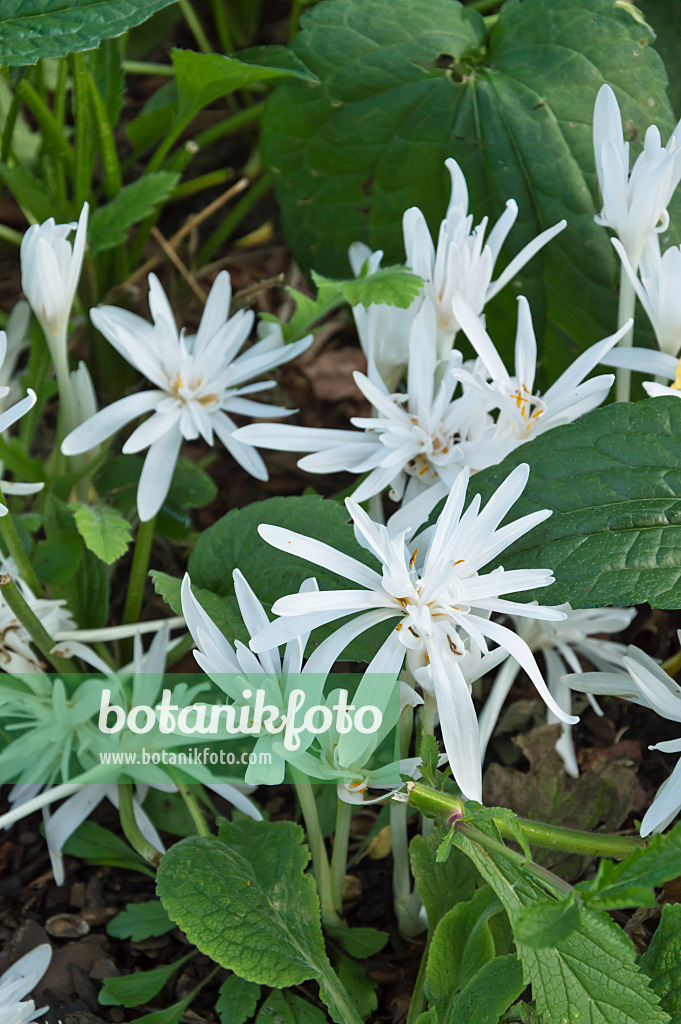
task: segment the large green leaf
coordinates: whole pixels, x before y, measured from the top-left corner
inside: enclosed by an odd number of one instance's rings
[[[468,493],[480,492],[484,503],[515,466],[526,461],[532,470],[525,491],[512,508],[509,519],[541,508],[553,509],[553,515],[504,552],[500,558],[504,568],[547,567],[555,573],[556,582],[544,590],[517,595],[520,600],[539,600],[547,605],[570,601],[575,608],[648,603],[657,608],[681,608],[681,402],[673,397],[660,397],[635,403],[613,405],[594,410],[575,423],[553,429],[517,449],[500,464],[473,476]]]
[[[651,979],[651,986],[661,999],[661,1005],[668,1012],[675,1015],[674,1020],[681,1019],[681,904],[668,904],[663,907],[661,920],[648,949],[641,958],[640,967]]]
[[[199,949],[246,980],[276,988],[297,985],[308,979],[316,979],[334,1020],[357,1024],[359,1020],[349,1005],[347,994],[339,983],[326,956],[320,923],[319,904],[312,875],[304,873],[310,854],[302,844],[303,830],[292,822],[243,821],[236,823],[221,822],[220,838],[206,837],[186,838],[173,846],[161,861],[157,876],[157,891],[167,911]]]
[[[4,0],[0,6],[0,64],[18,66],[33,64],[40,58],[65,56],[70,53],[96,48],[101,40],[118,36],[144,21],[156,12],[174,2],[174,0]]]
[[[575,351],[611,331],[615,322],[614,284],[617,264],[605,230],[596,225],[595,170],[591,137],[592,110],[599,85],[608,80],[617,95],[636,152],[651,121],[659,124],[665,140],[673,126],[663,63],[650,45],[654,35],[613,0],[507,0],[488,35],[483,17],[453,0],[325,0],[303,18],[303,30],[290,43],[294,52],[321,81],[318,87],[294,80],[277,84],[264,117],[263,154],[274,174],[286,235],[303,265],[337,277],[346,274],[348,244],[358,239],[385,250],[387,260],[403,260],[401,217],[408,206],[419,205],[433,229],[442,220],[450,194],[444,158],[455,156],[467,177],[473,214],[497,217],[510,197],[516,199],[521,213],[505,249],[506,259],[541,230],[566,216],[568,227],[489,308],[491,334],[507,331],[515,317],[514,289],[528,295],[540,330],[547,317],[551,369],[564,365]]]

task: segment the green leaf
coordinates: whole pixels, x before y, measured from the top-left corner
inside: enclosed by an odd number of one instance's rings
[[[78,531],[72,512],[66,503],[49,494],[45,503],[45,529],[47,542],[51,543],[55,533],[61,544],[64,532],[77,539],[80,545],[80,557],[74,560],[73,571],[67,576],[53,579],[51,586],[53,597],[64,599],[80,628],[101,628],[106,622],[108,617],[109,595],[109,569],[94,553],[87,549]]]
[[[219,489],[207,472],[189,459],[183,457],[178,460],[173,476],[168,494],[167,501],[184,509],[192,509],[201,508],[211,503],[217,495]]]
[[[70,507],[74,514],[74,519],[79,532],[89,550],[109,566],[125,554],[132,539],[129,522],[114,509],[105,505],[90,506],[74,502]]]
[[[498,1024],[500,1018],[524,990],[525,986],[521,964],[514,953],[501,957],[497,957],[485,964],[466,984],[456,999],[447,1017],[447,1024]]]
[[[313,877],[303,873],[311,855],[301,844],[303,829],[288,820],[276,823],[247,821],[235,823],[221,822],[218,839],[205,837],[189,838],[174,844],[162,859],[157,875],[157,891],[169,914],[202,952],[247,980],[277,988],[293,985],[315,978],[335,1020],[354,1022],[358,1019],[327,958],[320,927],[319,906]]]
[[[374,273],[342,281],[331,280],[313,271],[311,275],[318,290],[318,302],[323,306],[333,303],[336,294],[351,305],[361,305],[368,307],[373,304],[384,304],[396,306],[400,308],[408,308],[418,295],[424,281],[404,267],[396,266],[383,268]]]
[[[93,865],[110,865],[132,870],[154,877],[154,872],[147,866],[146,862],[121,839],[107,829],[92,822],[86,821],[71,835],[64,845],[63,852],[82,859]]]
[[[192,577],[192,592],[207,613],[225,636],[233,642],[236,638],[247,645],[250,638],[235,602],[196,585]],[[158,570],[151,570],[149,574],[156,591],[177,615],[182,615],[181,594],[181,581]]]
[[[165,909],[158,899],[141,903],[127,903],[125,909],[108,922],[106,930],[110,936],[123,939],[130,938],[134,942],[139,942],[151,937],[159,936],[167,933],[175,927],[175,923],[171,921]]]
[[[190,953],[176,962],[146,971],[140,971],[129,975],[105,978],[99,994],[99,1003],[103,1005],[121,1005],[130,1008],[147,1003],[156,996],[184,962],[194,954]]]
[[[376,568],[376,559],[358,544],[346,510],[339,503],[316,496],[308,496],[270,499],[231,511],[202,533],[189,560],[188,570],[193,584],[234,601],[235,597],[232,573],[235,568],[240,568],[268,612],[277,598],[297,591],[304,580],[311,577],[316,578],[320,589],[353,589],[354,583],[310,562],[274,548],[261,539],[257,527],[263,523],[279,525],[309,536],[324,537],[324,542]],[[388,625],[376,628],[353,642],[346,652],[346,660],[369,661],[392,626]],[[314,632],[314,639],[318,640],[337,628],[337,622]]]
[[[189,50],[173,49],[171,55],[175,68],[179,102],[179,118],[188,118],[195,112],[217,99],[253,83],[276,78],[303,78],[309,82],[315,79],[299,60],[293,58],[288,61],[289,67],[261,66],[243,62],[239,59],[218,54],[205,54]]]
[[[473,476],[468,494],[481,493],[484,503],[517,464],[527,461],[531,471],[526,490],[510,511],[511,520],[536,509],[551,508],[554,514],[503,553],[504,569],[551,567],[557,582],[541,592],[533,591],[515,596],[521,601],[536,600],[553,605],[567,601],[578,608],[649,603],[656,608],[678,608],[681,573],[681,403],[674,397],[660,397],[633,403],[622,403],[596,409],[575,423],[553,429],[517,449],[500,464]]]
[[[653,889],[678,876],[681,857],[681,823],[664,835],[658,834],[651,837],[647,846],[636,850],[618,863],[607,860],[601,860],[596,878],[590,881],[580,883],[577,887],[590,907],[603,910],[631,907],[655,907],[657,902]]]
[[[254,1024],[326,1024],[326,1018],[321,1010],[291,992],[272,991],[260,1010]],[[224,1024],[233,1024],[231,1017],[226,1020]]]
[[[67,208],[55,202],[45,188],[44,182],[29,171],[26,167],[9,165],[4,163],[0,163],[0,178],[12,193],[18,203],[40,221],[51,216],[59,217],[60,221],[69,219]]]
[[[14,66],[34,64],[40,58],[65,56],[69,53],[92,49],[102,40],[118,36],[144,21],[174,0],[97,0],[3,0],[0,16],[0,64]]]
[[[486,310],[492,336],[506,335],[511,348],[517,292],[528,296],[540,330],[545,321],[550,342],[546,350],[552,370],[569,362],[577,350],[611,332],[616,317],[614,284],[618,270],[606,232],[592,220],[598,210],[591,131],[593,107],[599,86],[606,80],[615,88],[635,153],[639,150],[648,124],[659,123],[664,142],[673,128],[662,61],[651,47],[653,36],[612,0],[507,0],[488,34],[482,15],[451,0],[336,0],[314,6],[302,19],[303,30],[292,39],[291,50],[321,81],[315,89],[294,80],[276,84],[263,119],[263,156],[273,172],[286,237],[303,266],[334,277],[346,274],[348,245],[358,239],[385,251],[387,260],[403,260],[402,215],[412,205],[421,207],[433,231],[444,216],[451,192],[444,159],[455,156],[466,175],[474,218],[499,217],[508,198],[516,199],[521,213],[502,255],[505,262],[541,230],[566,217],[569,225]]]
[[[340,980],[347,991],[360,1017],[364,1020],[377,1009],[378,1003],[376,992],[377,984],[367,973],[364,967],[355,960],[342,954],[337,954],[334,958],[334,965]]]
[[[150,1013],[137,1018],[135,1024],[178,1024],[185,1019],[185,1012],[194,998],[197,990],[194,990],[180,1001],[159,1011]]]
[[[468,901],[457,904],[441,919],[434,931],[428,955],[425,990],[429,1000],[434,1005],[440,1016],[444,1016],[456,995],[488,961],[495,957],[494,941],[488,925],[488,918],[501,910],[501,904],[489,886],[484,886]]]
[[[411,867],[416,883],[417,890],[426,910],[429,930],[432,932],[443,916],[453,907],[472,898],[479,875],[471,860],[454,847],[445,861],[440,862],[436,861],[436,853],[443,840],[446,830],[441,826],[437,825],[428,836],[417,835],[410,841],[409,852]]]
[[[579,927],[580,921],[579,908],[572,898],[564,901],[530,906],[521,911],[514,924],[514,934],[518,942],[534,949],[541,949],[551,946],[566,938]]]
[[[88,237],[91,255],[125,244],[127,237],[128,229],[152,213],[168,199],[179,181],[180,176],[177,172],[163,171],[149,172],[125,187],[108,203],[95,209],[90,217]]]
[[[339,943],[340,943],[348,954],[354,958],[363,959],[371,957],[384,948],[389,938],[388,933],[371,928],[337,928],[326,926],[325,931]]]
[[[581,907],[579,928],[556,942],[554,946],[536,951],[516,939],[518,955],[522,962],[525,982],[530,984],[542,1024],[581,1024],[584,1020],[596,1024],[668,1024],[668,1016],[659,1007],[657,998],[636,964],[636,954],[630,940],[607,915]],[[497,843],[492,854],[486,847],[484,837],[479,837],[471,830],[471,835],[456,830],[454,843],[470,857],[503,904],[514,930],[523,909],[546,901],[546,892],[512,853]]]
[[[253,1016],[260,996],[260,986],[237,976],[232,973],[221,985],[215,1008],[222,1024],[243,1024]]]
[[[665,904],[663,908],[660,922],[648,949],[640,959],[640,968],[651,978],[651,986],[661,1000],[661,1007],[671,1014],[681,1013],[681,904]]]

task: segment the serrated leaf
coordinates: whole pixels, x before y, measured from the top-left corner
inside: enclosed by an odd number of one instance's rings
[[[495,957],[494,942],[488,923],[488,918],[501,910],[501,904],[489,886],[482,886],[469,901],[459,903],[446,913],[435,929],[428,954],[425,989],[428,998],[442,1018],[458,993],[486,963]]]
[[[327,278],[313,271],[311,275],[319,291],[318,300],[322,306],[328,306],[333,300],[333,296],[337,293],[352,306],[361,305],[368,307],[373,304],[385,304],[407,309],[419,294],[424,280],[401,266],[382,268],[374,273],[347,280],[338,281]]]
[[[261,989],[259,985],[232,974],[221,985],[215,1009],[220,1018],[221,1024],[243,1024],[253,1016],[260,996]]]
[[[171,921],[165,909],[158,899],[141,903],[127,903],[125,909],[108,922],[106,929],[108,935],[118,938],[129,938],[134,942],[139,942],[151,937],[156,937],[167,933],[175,927],[175,923]]]
[[[585,901],[592,907],[603,910],[631,907],[656,907],[655,888],[678,876],[681,859],[681,824],[677,824],[671,831],[664,835],[657,834],[650,837],[647,847],[635,850],[617,864],[607,860],[601,860],[596,878],[587,882],[580,883],[578,887]]]
[[[336,277],[346,273],[348,245],[358,239],[385,251],[387,260],[403,260],[401,215],[411,206],[421,207],[433,231],[446,213],[450,184],[444,160],[455,156],[466,174],[474,219],[499,216],[508,198],[516,199],[521,213],[505,248],[506,260],[540,231],[565,216],[569,226],[519,275],[518,283],[491,302],[486,311],[492,335],[506,335],[511,349],[517,291],[528,296],[540,329],[545,320],[550,341],[545,350],[552,368],[564,367],[578,349],[611,332],[615,317],[615,264],[606,232],[592,220],[598,209],[591,131],[594,100],[603,80],[614,86],[636,153],[651,122],[659,123],[664,142],[673,128],[663,64],[651,46],[654,36],[612,0],[527,0],[504,3],[489,33],[480,13],[451,0],[336,0],[312,7],[290,45],[295,55],[321,79],[314,90],[295,81],[277,84],[263,119],[263,154],[273,173],[286,236],[302,265]]]
[[[640,967],[651,978],[651,986],[661,1000],[661,1006],[670,1014],[681,1014],[681,904],[665,904],[663,908],[660,922],[647,951],[641,956]]]
[[[102,40],[118,36],[141,23],[175,0],[3,0],[0,16],[0,65],[21,66],[35,64],[38,59],[49,57],[63,57],[70,53],[93,49]]]
[[[562,902],[530,906],[521,911],[514,925],[514,934],[518,942],[534,949],[541,949],[551,946],[566,938],[579,927],[580,921],[579,908],[574,901],[569,899]]]
[[[319,904],[312,875],[303,873],[311,855],[301,843],[303,830],[292,822],[246,821],[220,824],[219,838],[198,837],[185,839],[172,846],[162,860],[156,877],[157,891],[167,911],[197,947],[220,964],[249,981],[281,989],[313,978],[319,982],[322,995],[336,1021],[359,1021],[326,956],[320,924]]]
[[[532,985],[532,992],[542,1024],[629,1024],[668,1024],[668,1015],[659,1007],[657,998],[637,966],[635,950],[629,939],[607,915],[581,907],[579,927],[550,947],[537,951],[521,943],[516,935],[518,955],[522,962],[525,982]],[[454,843],[470,857],[503,904],[514,930],[523,909],[546,901],[546,892],[508,850],[504,853],[500,843],[492,855],[471,831],[471,835],[456,831]]]
[[[449,910],[460,902],[470,900],[474,893],[479,875],[469,858],[457,849],[451,849],[449,857],[443,862],[436,862],[436,853],[443,840],[445,832],[441,825],[436,825],[428,836],[416,835],[409,844],[409,857],[418,892],[426,911],[429,930],[433,930],[441,919]]]
[[[672,397],[660,397],[633,403],[619,403],[594,410],[575,423],[554,428],[511,453],[503,462],[472,477],[468,497],[480,492],[484,503],[517,464],[528,462],[531,476],[523,494],[510,511],[512,520],[537,509],[551,508],[554,514],[503,553],[504,569],[551,567],[557,582],[541,592],[540,601],[553,605],[568,601],[576,608],[649,603],[656,608],[678,608],[681,573],[681,402]],[[537,591],[514,595],[520,601],[537,600]]]
[[[525,987],[522,968],[515,953],[501,957],[497,957],[486,964],[473,976],[459,994],[450,1012],[447,1024],[498,1024],[499,1019],[520,995]]]
[[[125,554],[132,539],[129,522],[114,509],[105,505],[90,506],[73,502],[71,506],[77,528],[87,547],[91,551],[106,564],[110,565]]]
[[[95,209],[90,218],[88,236],[90,251],[93,255],[126,243],[128,229],[152,213],[167,200],[179,181],[180,176],[177,172],[157,171],[148,173],[125,187],[108,203]]]
[[[146,971],[141,971],[117,977],[106,977],[98,996],[100,1005],[120,1005],[130,1008],[145,1004],[161,991],[163,987],[173,976],[182,964],[186,962],[193,954],[189,953],[176,962]]]

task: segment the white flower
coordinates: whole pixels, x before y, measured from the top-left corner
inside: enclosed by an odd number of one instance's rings
[[[33,407],[36,401],[36,393],[29,388],[25,397],[0,413],[0,433],[7,430]],[[2,481],[2,485],[7,493],[22,494],[32,494],[42,489],[43,484],[26,484]],[[4,331],[0,331],[0,367],[4,363],[7,351],[7,336]],[[0,401],[8,396],[12,385],[2,384],[0,388]],[[0,503],[0,516],[7,514],[7,508]]]
[[[28,228],[22,240],[20,251],[23,290],[45,334],[51,349],[53,339],[65,334],[81,271],[85,247],[89,207],[85,202],[78,223],[56,224],[52,217],[40,225],[35,224]],[[68,241],[69,234],[75,230],[73,245]],[[58,360],[52,351],[53,362],[57,365]]]
[[[467,461],[469,442],[473,440],[476,452],[483,447],[484,438],[495,426],[475,391],[470,389],[461,396],[453,398],[458,382],[449,369],[461,366],[460,353],[452,353],[447,364],[437,360],[435,315],[431,305],[426,302],[416,316],[410,332],[407,392],[390,394],[385,383],[370,367],[369,377],[356,371],[353,377],[359,389],[373,406],[374,416],[350,419],[358,431],[311,428],[278,424],[253,424],[239,430],[235,436],[240,441],[275,450],[314,452],[298,461],[300,469],[322,473],[344,471],[367,475],[353,492],[354,500],[362,502],[389,487],[391,499],[409,501],[426,488],[438,483],[443,497]]]
[[[518,316],[515,349],[515,375],[509,374],[490,337],[462,295],[456,295],[453,301],[453,307],[461,325],[476,351],[490,381],[480,372],[472,373],[464,368],[452,371],[457,377],[477,390],[487,403],[493,403],[500,411],[492,439],[473,447],[479,467],[496,464],[518,445],[556,426],[572,422],[603,402],[614,380],[612,374],[602,375],[588,380],[584,379],[628,330],[632,321],[628,322],[614,334],[593,345],[579,356],[543,395],[534,392],[537,360],[537,346],[528,302],[522,295],[518,300]]]
[[[492,276],[501,248],[517,217],[518,207],[514,200],[509,200],[503,213],[485,240],[488,221],[487,216],[473,229],[473,215],[468,213],[468,191],[464,175],[456,161],[451,158],[445,161],[452,180],[452,192],[446,215],[440,226],[436,249],[421,209],[412,206],[403,216],[403,233],[408,266],[426,282],[425,294],[437,311],[439,323],[439,352],[443,357],[450,350],[460,324],[451,306],[455,294],[462,293],[474,312],[481,320],[484,306],[513,279],[527,262],[549,241],[565,228],[567,222],[563,220],[540,234],[529,243],[514,257],[494,282]]]
[[[430,665],[441,719],[451,715],[467,729],[467,752],[476,751],[478,773],[477,722],[466,679],[457,663],[466,652],[466,642],[477,652],[488,654],[487,637],[519,660],[544,699],[562,721],[577,721],[562,711],[551,696],[527,644],[506,627],[488,619],[492,611],[559,620],[565,615],[554,610],[505,600],[501,595],[549,585],[554,580],[549,570],[495,570],[481,575],[479,570],[495,561],[504,549],[550,515],[549,510],[535,512],[499,529],[499,524],[523,490],[529,474],[527,464],[516,467],[480,512],[480,499],[477,495],[463,514],[469,471],[459,474],[436,524],[407,543],[407,531],[397,534],[371,521],[361,507],[349,499],[345,501],[363,543],[378,561],[379,572],[324,543],[283,528],[264,524],[258,528],[262,538],[275,547],[330,569],[364,588],[285,596],[274,603],[273,611],[281,617],[263,629],[250,643],[256,653],[306,631],[349,615],[355,616],[320,644],[307,663],[308,670],[326,672],[354,638],[380,621],[400,619],[378,652],[389,668],[400,667],[406,654],[411,671]],[[460,784],[468,796],[477,798],[465,778]]]
[[[385,304],[372,304],[367,308],[360,304],[352,308],[360,343],[370,369],[374,368],[390,390],[397,387],[408,358],[409,338],[412,322],[422,302],[418,299],[405,309]],[[384,253],[380,250],[373,252],[362,242],[354,242],[349,249],[349,260],[355,277],[376,272],[379,268]]]
[[[581,672],[580,655],[597,668],[606,671],[613,667],[621,667],[627,650],[624,644],[599,638],[593,634],[621,632],[630,624],[636,613],[632,608],[574,609],[568,603],[556,607],[567,616],[560,622],[513,618],[515,626],[534,654],[541,652],[544,660],[549,691],[560,706],[567,712],[571,712],[571,691],[560,680],[567,671]],[[482,753],[483,757],[505,699],[518,673],[519,667],[509,660],[498,673],[479,718]],[[556,744],[556,749],[563,760],[566,772],[576,778],[579,773],[570,726],[562,721],[562,733]],[[553,712],[547,709],[547,723],[552,724],[558,721]]]
[[[620,110],[614,93],[609,85],[604,84],[599,91],[595,104],[593,126],[593,140],[596,165],[603,206],[600,214],[595,217],[596,222],[615,231],[623,245],[633,268],[637,270],[643,249],[652,233],[666,231],[669,221],[667,207],[681,177],[681,127],[677,125],[666,146],[662,147],[659,129],[652,124],[647,130],[643,148],[630,172],[629,143],[624,141]]]
[[[265,417],[286,415],[287,410],[253,401],[245,396],[274,387],[274,382],[244,383],[299,355],[311,344],[311,336],[286,347],[272,333],[235,358],[251,331],[255,314],[241,310],[228,319],[231,296],[230,274],[223,270],[217,277],[209,295],[196,336],[179,334],[166,296],[156,276],[150,275],[149,302],[154,325],[125,310],[114,307],[101,307],[90,311],[93,323],[122,355],[154,384],[156,389],[133,394],[114,402],[71,432],[62,444],[62,452],[71,456],[91,449],[146,412],[154,414],[134,430],[122,448],[125,454],[148,449],[138,487],[137,502],[140,519],[144,522],[156,516],[167,495],[182,441],[202,438],[212,446],[217,436],[237,462],[258,479],[267,479],[266,467],[255,449],[234,440],[235,425],[228,412]]]
[[[6,326],[6,348],[5,357],[0,367],[0,386],[9,386],[9,393],[4,397],[17,398],[16,392],[20,389],[19,381],[15,377],[16,368],[20,357],[30,345],[30,340],[28,335],[31,317],[31,312],[28,302],[22,299],[15,304],[9,316]]]
[[[643,251],[640,267],[640,280],[632,266],[625,249],[618,239],[613,238],[612,242],[641,303],[653,327],[660,350],[678,358],[681,348],[681,246],[671,247],[661,254],[657,234],[652,234]]]
[[[571,674],[563,677],[563,682],[573,689],[596,695],[618,696],[648,708],[670,721],[681,722],[681,688],[651,657],[631,645],[622,661],[629,675],[607,672]],[[641,824],[641,836],[645,837],[653,832],[661,832],[675,818],[681,809],[681,758],[677,763],[671,775],[659,789]],[[649,749],[672,753],[681,752],[681,738],[652,745]]]
[[[648,375],[653,374],[660,378],[667,378],[673,382],[670,387],[657,381],[643,381],[643,388],[650,397],[668,396],[681,397],[681,359],[666,352],[645,348],[632,348],[626,349],[618,348],[606,354],[601,361],[607,365],[617,367],[621,367]]]
[[[34,1021],[48,1010],[47,1005],[37,1009],[33,1000],[24,1001],[24,997],[34,989],[47,970],[51,959],[51,948],[47,943],[36,947],[13,964],[0,977],[0,1024],[29,1024]]]

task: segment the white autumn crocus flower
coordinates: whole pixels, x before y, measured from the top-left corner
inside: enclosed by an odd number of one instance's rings
[[[584,379],[630,328],[632,321],[628,321],[614,334],[598,342],[579,355],[544,394],[535,393],[535,378],[537,366],[537,346],[529,305],[524,296],[518,298],[518,316],[515,346],[515,374],[509,374],[491,338],[463,296],[458,294],[453,301],[453,307],[464,331],[478,354],[481,367],[476,373],[463,368],[451,371],[463,382],[476,389],[487,404],[496,406],[499,410],[496,426],[491,438],[478,445],[471,445],[471,454],[480,468],[498,463],[518,445],[556,426],[570,423],[600,405],[606,398],[614,380],[613,374],[601,375],[588,380]]]
[[[681,687],[649,656],[636,647],[630,646],[627,650],[623,663],[628,675],[606,671],[591,673],[570,674],[563,677],[563,683],[573,689],[598,696],[617,696],[650,709],[668,720],[681,723]],[[642,821],[640,832],[642,837],[664,830],[681,810],[681,758],[669,778],[662,784]],[[652,745],[649,749],[672,753],[681,753],[681,738]]]
[[[145,413],[153,414],[135,429],[122,448],[125,454],[148,450],[138,485],[137,502],[140,519],[147,522],[157,514],[167,495],[183,439],[194,440],[200,436],[211,446],[217,438],[241,466],[258,479],[267,480],[267,471],[259,454],[252,447],[234,440],[236,425],[228,413],[273,418],[288,414],[289,410],[253,401],[248,396],[274,387],[274,381],[247,382],[300,355],[311,343],[311,336],[285,347],[276,334],[267,335],[237,357],[252,330],[254,313],[241,310],[230,318],[231,286],[229,274],[223,270],[214,282],[195,337],[178,332],[173,313],[159,280],[151,273],[149,301],[153,324],[126,310],[115,307],[100,307],[91,311],[92,322],[122,356],[154,385],[154,389],[132,394],[103,409],[71,432],[62,443],[63,454],[74,455],[90,450]]]
[[[491,280],[501,249],[517,217],[518,207],[514,200],[509,200],[503,213],[485,239],[488,222],[487,216],[474,229],[472,214],[468,213],[468,192],[465,178],[457,162],[451,158],[445,161],[452,183],[451,196],[445,218],[441,223],[436,248],[433,243],[424,215],[418,207],[411,207],[403,216],[403,231],[407,266],[425,281],[425,297],[434,305],[438,316],[439,354],[444,358],[452,347],[460,324],[452,305],[452,299],[458,293],[462,293],[475,314],[484,322],[482,316],[485,305],[505,287],[541,248],[567,226],[565,219],[540,233],[511,260],[496,280]]]
[[[618,236],[636,272],[645,246],[653,232],[661,232],[667,229],[669,222],[667,207],[681,178],[681,123],[677,125],[666,146],[662,146],[659,129],[653,124],[647,129],[643,148],[630,172],[629,143],[624,140],[620,109],[612,88],[605,83],[599,91],[594,108],[593,139],[596,167],[603,205],[600,213],[595,218],[596,222],[613,230]]]
[[[603,671],[622,667],[626,649],[625,644],[600,638],[597,634],[618,633],[629,626],[636,613],[634,608],[608,608],[574,609],[568,603],[557,607],[566,614],[566,618],[558,622],[515,618],[514,623],[517,631],[535,654],[542,653],[549,691],[560,706],[568,713],[572,711],[570,690],[560,680],[568,672],[581,672],[580,656],[595,667]],[[479,718],[481,742],[481,752],[483,757],[505,700],[519,671],[518,665],[508,660],[498,672]],[[555,747],[562,759],[567,773],[578,778],[579,772],[570,725],[561,721],[562,731]],[[547,709],[547,724],[554,724],[559,720],[551,710]]]
[[[311,428],[278,424],[253,424],[239,430],[236,435],[238,440],[261,447],[278,450],[313,452],[298,461],[299,468],[313,473],[346,472],[366,475],[352,493],[355,501],[362,502],[390,488],[391,500],[408,502],[426,488],[438,484],[444,497],[467,461],[468,443],[474,441],[477,449],[481,437],[493,430],[494,422],[486,411],[476,391],[469,389],[455,398],[458,381],[449,370],[462,364],[460,353],[452,353],[446,363],[437,358],[435,313],[431,305],[425,302],[415,317],[410,333],[406,393],[390,393],[385,383],[371,367],[368,376],[356,371],[354,377],[357,387],[372,405],[372,417],[352,417],[351,422],[358,430]]]
[[[626,349],[618,348],[608,353],[601,361],[606,365],[635,371],[647,375],[654,374],[658,378],[654,381],[643,381],[643,388],[650,397],[668,396],[681,397],[681,359],[669,353],[652,349],[635,347]],[[674,382],[670,386],[663,383],[664,378]]]
[[[328,671],[351,640],[373,626],[388,619],[399,619],[378,653],[391,668],[407,658],[412,673],[425,666],[432,666],[435,694],[441,718],[452,716],[465,737],[467,764],[475,751],[479,771],[477,722],[468,684],[459,665],[469,647],[486,656],[490,639],[519,661],[544,699],[562,721],[577,721],[560,709],[550,694],[528,645],[508,628],[489,619],[491,612],[505,612],[560,621],[562,612],[504,599],[501,595],[544,587],[554,581],[549,569],[504,571],[496,562],[500,553],[552,513],[548,510],[537,511],[501,528],[500,522],[523,491],[530,469],[524,464],[515,468],[480,512],[480,497],[476,495],[463,513],[469,472],[465,469],[456,479],[436,524],[407,542],[408,529],[398,534],[372,521],[355,501],[345,500],[362,542],[377,562],[376,569],[322,542],[276,526],[263,524],[259,528],[261,537],[276,548],[321,565],[363,588],[285,596],[274,603],[273,611],[280,616],[250,642],[256,653],[299,634],[350,615],[354,616],[322,642],[308,661],[308,670]],[[459,783],[468,797],[480,799],[475,782],[466,774]],[[482,575],[479,570],[491,564],[499,567]]]
[[[640,265],[640,279],[634,270],[624,247],[618,239],[613,238],[612,242],[622,262],[624,268],[653,328],[660,351],[678,358],[681,351],[681,247],[674,245],[661,254],[657,235],[653,234],[644,248]]]
[[[0,433],[6,431],[32,408],[37,400],[35,392],[29,388],[25,397],[0,413]],[[42,489],[43,484],[23,484],[19,482],[8,482],[2,481],[2,487],[6,492],[20,495],[32,494]],[[4,363],[7,352],[7,336],[4,331],[0,331],[0,367]],[[10,395],[11,385],[3,383],[0,387],[0,402]],[[8,510],[4,505],[0,503],[0,516],[7,514]]]
[[[398,385],[408,359],[410,333],[413,320],[421,305],[421,300],[417,299],[405,309],[385,304],[372,304],[368,307],[361,305],[353,306],[352,310],[361,346],[370,369],[374,368],[389,390],[394,390]],[[355,242],[350,246],[348,254],[354,277],[374,273],[378,270],[384,253],[380,250],[373,252],[363,243]]]
[[[56,224],[52,217],[40,225],[34,224],[27,230],[22,240],[20,252],[23,291],[44,333],[55,370],[67,430],[76,425],[68,368],[67,331],[73,303],[81,272],[86,242],[89,207],[85,202],[77,223]],[[69,240],[69,236],[75,230],[73,244]]]
[[[34,1001],[24,999],[38,984],[49,967],[51,956],[51,948],[47,943],[36,947],[16,961],[0,977],[0,1024],[31,1024],[49,1009],[46,1005],[36,1010]]]

